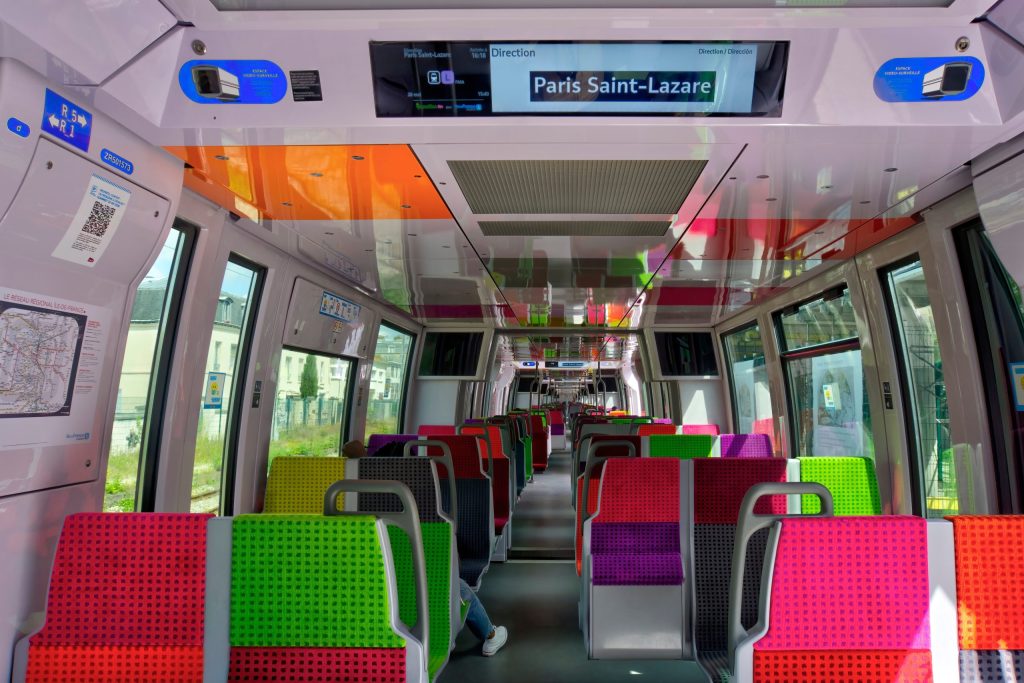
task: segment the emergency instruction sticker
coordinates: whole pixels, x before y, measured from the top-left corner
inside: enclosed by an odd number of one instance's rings
[[[90,267],[94,266],[110,244],[124,215],[132,191],[94,174],[80,205],[65,235],[52,254],[55,257]]]

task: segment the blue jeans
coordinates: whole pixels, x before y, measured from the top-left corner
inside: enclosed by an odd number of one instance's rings
[[[485,609],[476,594],[464,580],[460,579],[460,596],[462,601],[469,604],[469,608],[466,620],[466,624],[474,635],[481,640],[486,640],[495,629]]]

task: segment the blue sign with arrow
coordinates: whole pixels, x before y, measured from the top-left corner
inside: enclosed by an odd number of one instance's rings
[[[78,148],[84,152],[88,152],[92,126],[92,114],[47,88],[45,98],[43,117],[41,128],[45,132]]]

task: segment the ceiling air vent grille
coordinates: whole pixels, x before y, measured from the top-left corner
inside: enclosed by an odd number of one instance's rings
[[[527,237],[569,237],[576,236],[599,237],[660,237],[664,235],[671,224],[665,221],[480,221],[478,224],[484,237],[492,237],[522,236]]]
[[[706,160],[451,160],[448,164],[474,214],[676,214],[706,165]]]

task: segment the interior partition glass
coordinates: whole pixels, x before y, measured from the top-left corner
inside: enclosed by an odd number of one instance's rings
[[[400,433],[402,429],[406,388],[414,336],[411,334],[385,324],[380,325],[371,374],[369,398],[364,439],[368,439],[370,434],[381,434]]]
[[[284,347],[279,364],[273,427],[268,458],[268,467],[275,457],[296,455],[324,457],[338,456],[346,433],[354,362],[346,359]],[[287,368],[297,368],[290,376]]]
[[[774,436],[774,424],[767,370],[765,363],[763,342],[759,327],[757,323],[724,335],[722,339],[730,383],[734,420],[736,433],[764,433]]]
[[[841,287],[829,291],[820,298],[785,309],[776,316],[793,429],[794,455],[799,456],[875,456],[869,405],[865,382],[855,314],[849,289]]]
[[[182,258],[187,239],[184,231],[174,228],[170,232],[155,262],[137,289],[131,313],[118,390],[112,435],[108,455],[103,510],[129,512],[138,510],[138,493],[143,450],[150,430],[149,409],[158,389],[156,380],[159,368],[156,363],[158,348],[168,329],[168,310],[175,284],[185,269],[186,258]]]
[[[923,511],[926,516],[937,517],[957,513],[959,508],[949,426],[949,415],[941,354],[922,264],[916,261],[896,267],[883,274],[895,336],[899,341],[900,366],[904,398],[917,478],[924,502]]]
[[[254,321],[262,280],[262,270],[233,256],[227,265],[220,290],[208,353],[196,443],[191,498],[191,512],[222,512],[223,483],[228,477],[231,468],[227,458],[229,439],[232,430],[234,413],[240,404],[236,397],[237,383],[244,378],[245,360],[248,353],[250,329]]]

